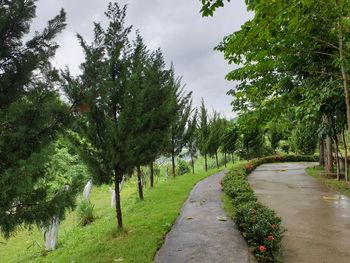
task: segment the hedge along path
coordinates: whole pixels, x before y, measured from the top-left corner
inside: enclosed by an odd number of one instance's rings
[[[312,162],[317,160],[317,156],[304,156],[286,155],[284,156],[272,156],[254,159],[245,163],[239,164],[231,168],[229,173],[222,180],[223,189],[227,195],[231,198],[235,212],[234,218],[238,228],[247,241],[258,262],[267,263],[277,261],[276,256],[280,251],[284,228],[281,223],[281,218],[277,215],[275,211],[264,205],[258,200],[252,189],[246,179],[246,176],[250,174],[254,169],[263,164],[276,162],[307,161]]]
[[[221,207],[221,195],[222,193],[220,183],[222,179],[227,171],[223,171],[207,178],[197,184],[193,189],[183,207],[180,215],[171,230],[166,237],[164,244],[158,252],[155,258],[155,262],[160,263],[214,263],[235,263],[255,262],[249,251],[248,247],[244,239],[236,228],[232,220],[222,221],[218,219],[226,215]]]
[[[267,164],[260,166],[248,176],[248,180],[258,197],[262,202],[275,210],[278,215],[282,217],[282,223],[288,229],[282,242],[282,258],[283,262],[302,262],[315,263],[326,262],[345,263],[349,262],[350,256],[349,246],[350,242],[350,202],[349,198],[329,189],[315,179],[305,174],[305,168],[315,164],[309,163],[280,163],[278,164]]]

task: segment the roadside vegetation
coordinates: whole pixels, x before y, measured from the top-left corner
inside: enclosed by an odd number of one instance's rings
[[[143,262],[153,262],[153,258],[157,250],[161,245],[166,234],[171,228],[180,211],[183,204],[192,188],[197,182],[218,171],[217,169],[211,169],[207,172],[202,171],[195,174],[190,173],[179,176],[174,179],[158,179],[154,189],[147,187],[144,193],[145,200],[141,201],[137,196],[137,180],[133,179],[124,184],[122,194],[122,207],[125,212],[124,221],[126,226],[124,230],[117,230],[114,223],[116,218],[110,205],[110,194],[107,186],[95,187],[91,193],[91,201],[94,205],[94,222],[84,227],[80,226],[77,212],[70,212],[60,226],[60,235],[58,241],[58,246],[55,251],[47,253],[42,246],[42,233],[37,227],[29,231],[25,230],[16,232],[16,237],[9,240],[0,239],[0,257],[2,262],[95,262],[132,262],[136,263]]]

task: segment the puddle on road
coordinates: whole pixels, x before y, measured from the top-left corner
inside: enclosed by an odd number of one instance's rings
[[[342,213],[342,211],[350,209],[349,208],[349,198],[345,196],[341,195],[332,195],[328,196],[322,196],[322,198],[325,202],[330,203],[332,203],[335,209],[340,209],[339,212]],[[349,217],[349,215],[347,212],[346,217]],[[341,216],[344,217],[344,215]]]

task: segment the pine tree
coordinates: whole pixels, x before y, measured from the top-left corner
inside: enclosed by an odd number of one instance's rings
[[[207,139],[207,153],[211,156],[215,156],[216,164],[217,168],[219,168],[218,153],[218,151],[220,147],[222,139],[223,131],[224,131],[223,122],[218,112],[214,111],[212,119],[210,120],[209,127],[209,135]]]
[[[74,140],[79,149],[82,157],[88,165],[92,175],[97,183],[114,183],[114,188],[116,195],[116,213],[118,228],[123,227],[119,185],[122,181],[124,176],[133,166],[133,154],[130,148],[132,140],[131,134],[133,126],[129,124],[135,123],[136,117],[130,111],[130,102],[132,98],[132,93],[128,84],[130,77],[130,48],[128,37],[132,27],[125,27],[124,23],[126,15],[126,5],[122,8],[116,3],[110,3],[105,14],[110,21],[106,30],[98,23],[94,23],[94,41],[90,46],[85,42],[82,36],[77,35],[85,55],[85,61],[81,64],[82,74],[75,78],[71,76],[68,69],[63,74],[63,86],[76,112],[77,121],[76,130],[81,136],[82,140]]]
[[[198,143],[199,141],[198,147],[202,156],[204,156],[205,160],[205,171],[209,170],[208,169],[207,159],[208,149],[208,142],[207,142],[209,135],[209,130],[208,117],[207,110],[205,106],[203,98],[202,98],[200,110],[199,122],[198,137]]]
[[[132,68],[130,83],[130,90],[133,95],[128,104],[130,111],[136,118],[132,124],[133,130],[131,134],[132,138],[132,143],[131,147],[134,158],[134,164],[137,168],[139,195],[143,200],[143,180],[140,167],[152,163],[160,153],[164,146],[168,138],[172,117],[173,110],[172,95],[172,88],[168,82],[168,72],[164,71],[165,65],[161,50],[154,52],[149,56],[145,46],[140,35],[137,36],[134,46],[134,51],[131,62]],[[153,176],[151,179],[151,186],[153,186]]]
[[[198,115],[197,109],[192,117],[188,120],[188,124],[187,141],[186,145],[188,149],[188,153],[189,153],[191,160],[192,172],[194,175],[195,171],[194,166],[194,161],[197,156],[198,148],[198,134],[197,125],[198,119],[197,121]]]
[[[74,205],[75,187],[66,187],[59,189],[53,194],[51,186],[56,177],[50,175],[47,166],[55,149],[53,144],[59,133],[63,131],[69,121],[69,108],[60,101],[59,94],[55,88],[58,78],[57,72],[50,63],[50,59],[54,56],[58,46],[53,39],[65,28],[66,15],[63,10],[54,18],[48,22],[48,24],[41,32],[37,32],[24,43],[23,37],[30,32],[30,24],[35,15],[35,1],[29,0],[0,1],[0,142],[0,231],[7,237],[14,231],[18,225],[48,225],[50,220],[54,216],[63,217],[66,208]],[[66,184],[72,186],[67,180]]]
[[[169,141],[167,153],[170,154],[172,161],[172,171],[174,178],[176,175],[176,170],[175,159],[181,152],[186,144],[188,135],[187,134],[187,122],[190,116],[192,109],[192,97],[191,99],[192,92],[186,92],[183,85],[181,83],[181,78],[176,78],[174,73],[174,69],[171,68],[169,76],[170,84],[173,90],[173,102],[175,106],[172,114],[173,118],[171,123],[170,132],[170,141]]]
[[[231,154],[232,156],[232,161],[234,162],[233,154],[234,154],[237,149],[237,144],[239,137],[238,126],[234,123],[230,124],[228,124],[228,125],[224,132],[222,143],[222,151],[226,154]]]

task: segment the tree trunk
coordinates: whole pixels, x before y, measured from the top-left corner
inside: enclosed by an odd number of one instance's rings
[[[55,215],[52,219],[50,224],[44,231],[45,249],[46,251],[55,250],[56,248],[58,236],[59,226],[59,218],[56,216]]]
[[[175,154],[173,150],[172,153],[172,171],[174,179],[176,177],[176,173],[175,158]]]
[[[342,134],[343,138],[344,148],[345,152],[344,169],[345,179],[347,183],[349,181],[348,174],[348,153],[347,149],[348,151],[347,143],[345,135],[345,131],[344,130]]]
[[[83,195],[84,199],[88,202],[90,201],[90,195],[93,185],[93,181],[91,180],[89,180],[87,184],[85,186],[83,191]]]
[[[194,163],[194,159],[192,155],[191,156],[191,163],[192,169],[192,173],[195,174]]]
[[[216,150],[215,154],[216,160],[216,164],[218,170],[219,168],[218,156],[218,152]]]
[[[204,156],[205,158],[205,170],[207,173],[208,168],[207,161],[207,154],[206,152]]]
[[[115,203],[116,213],[118,228],[123,229],[122,212],[121,207],[120,190],[119,186],[120,180],[121,177],[122,179],[122,174],[123,173],[119,172],[117,168],[115,168],[114,182],[115,184],[115,198],[116,202]]]
[[[325,164],[325,151],[324,140],[321,139],[320,144],[320,151],[319,162],[320,166],[323,166],[324,168]]]
[[[138,188],[139,196],[141,200],[144,200],[143,191],[142,175],[141,169],[139,164],[137,167],[137,172],[138,184]]]
[[[231,157],[233,165],[234,163],[234,156],[232,152]]]
[[[335,147],[336,153],[335,157],[336,159],[336,169],[337,179],[339,182],[340,178],[340,167],[339,158],[339,154],[338,139],[336,134],[334,138],[335,143]]]
[[[225,168],[227,168],[227,154],[225,151],[224,156]]]
[[[345,97],[346,109],[347,122],[349,133],[350,131],[350,103],[348,82],[348,78],[344,62],[345,58],[344,53],[344,45],[343,32],[340,21],[338,23],[338,29],[339,47],[340,63],[343,82],[344,96]],[[336,0],[337,4],[339,5],[341,4],[341,0]]]
[[[324,166],[326,166],[327,158],[327,150],[326,146],[327,148],[326,144],[326,140],[323,140],[324,154],[323,158]]]
[[[331,138],[328,136],[326,139],[326,161],[327,159],[326,168],[326,172],[329,174],[333,173],[333,162],[332,149],[332,145]]]
[[[112,208],[115,207],[116,201],[116,194],[114,189],[113,191],[111,187],[109,188],[111,195],[111,206]],[[123,185],[125,181],[125,177],[123,175],[122,180],[119,184],[119,192],[121,193],[123,186]]]
[[[150,185],[152,189],[154,186],[154,165],[153,160],[150,164]]]

